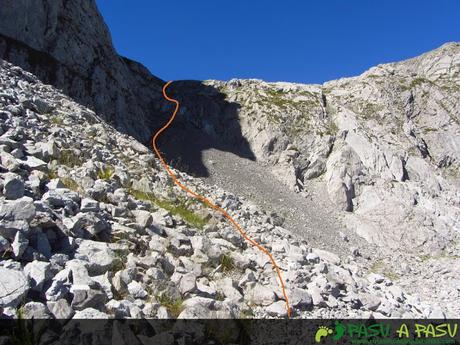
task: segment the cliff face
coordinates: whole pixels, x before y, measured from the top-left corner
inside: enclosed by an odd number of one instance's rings
[[[140,64],[119,56],[114,49],[108,29],[99,13],[94,0],[69,1],[65,0],[0,0],[0,57],[26,69],[38,76],[45,82],[54,85],[76,100],[90,107],[121,131],[127,132],[142,141],[148,140],[151,134],[152,123],[158,122],[159,110],[162,104],[161,89],[162,81],[152,75]]]

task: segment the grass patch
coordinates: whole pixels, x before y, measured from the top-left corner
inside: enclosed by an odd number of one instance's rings
[[[386,263],[382,260],[376,260],[371,266],[369,270],[374,273],[382,274],[384,276],[389,279],[393,281],[399,280],[400,279],[399,275],[390,268],[387,267]]]
[[[229,256],[225,254],[222,254],[220,257],[219,261],[223,272],[229,272],[233,270],[235,266],[234,263],[233,259]]]
[[[382,260],[378,260],[374,262],[373,263],[370,268],[370,271],[376,273],[380,273],[384,267],[385,265],[383,261]]]
[[[220,301],[224,301],[225,299],[225,298],[224,294],[219,291],[216,293],[215,300]]]
[[[420,255],[419,257],[422,262],[425,262],[429,260],[430,258],[431,260],[431,256],[426,254],[427,255]]]
[[[255,317],[255,315],[252,309],[243,309],[245,310],[241,310],[239,317],[241,319],[250,319]]]
[[[169,297],[163,294],[164,295],[157,296],[156,298],[158,302],[159,303],[166,308],[171,315],[175,318],[177,318],[183,310],[184,309],[183,305],[183,301],[181,298],[175,299]]]
[[[325,134],[333,136],[337,134],[339,129],[336,123],[331,120],[328,125],[327,130],[326,128]]]
[[[75,192],[80,192],[80,187],[78,183],[74,180],[72,178],[66,177],[62,177],[64,178],[60,178],[60,180],[65,187]]]
[[[112,177],[114,173],[114,169],[112,167],[108,166],[98,170],[97,175],[98,179],[109,181]]]
[[[81,166],[83,164],[83,160],[74,152],[70,150],[63,150],[60,155],[59,159],[59,163],[65,165],[69,167]]]
[[[199,215],[195,213],[187,207],[185,201],[181,201],[175,202],[167,200],[157,198],[153,193],[148,193],[130,189],[129,191],[132,196],[139,200],[148,201],[170,212],[173,216],[178,216],[182,219],[189,225],[195,228],[199,229],[203,229],[204,225],[206,225],[208,221],[204,219]]]
[[[399,275],[390,269],[386,270],[383,273],[384,276],[393,281],[399,280],[400,279]]]
[[[59,177],[56,170],[50,170],[47,172],[47,176],[49,180],[56,179],[54,178],[59,178]]]
[[[423,84],[424,83],[428,82],[427,79],[418,77],[411,81],[410,86],[412,88]]]
[[[63,119],[62,118],[62,117],[55,115],[54,115],[50,117],[50,121],[51,123],[57,125],[61,125],[61,127],[64,123]]]

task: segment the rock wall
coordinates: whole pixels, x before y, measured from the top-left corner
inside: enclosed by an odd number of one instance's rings
[[[145,67],[128,59],[119,56],[114,49],[109,32],[97,8],[94,0],[68,1],[64,0],[24,0],[18,1],[0,0],[0,57],[17,65],[37,75],[46,83],[52,84],[83,104],[90,107],[121,131],[129,133],[145,143],[150,137],[154,124],[158,122],[161,113],[162,99],[161,92],[162,80],[153,76]]]

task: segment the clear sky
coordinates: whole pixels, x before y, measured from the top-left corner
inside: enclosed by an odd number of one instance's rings
[[[155,75],[166,80],[193,79],[206,79],[257,78],[269,81],[286,81],[308,83],[318,83],[337,78],[357,75],[376,64],[401,60],[421,54],[450,41],[460,41],[460,1],[453,0],[248,0],[97,0],[98,5],[111,31],[115,47],[120,54],[142,63]]]

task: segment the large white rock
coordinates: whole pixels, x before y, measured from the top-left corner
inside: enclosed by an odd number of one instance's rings
[[[52,278],[51,263],[34,260],[33,262],[27,264],[24,268],[24,273],[29,277],[30,281],[31,288],[37,292],[41,292],[44,284]]]
[[[29,282],[27,277],[22,271],[0,267],[0,307],[16,307],[26,296],[29,290]]]
[[[88,262],[88,270],[90,274],[95,275],[99,275],[103,274],[109,270],[119,260],[116,255],[114,251],[110,249],[109,244],[104,242],[100,242],[89,240],[81,240],[80,244],[76,252],[75,257]]]

